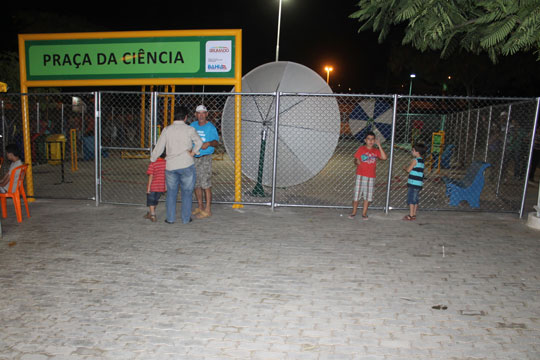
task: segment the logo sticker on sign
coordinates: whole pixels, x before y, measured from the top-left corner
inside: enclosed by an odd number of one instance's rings
[[[208,41],[206,44],[206,72],[230,72],[232,65],[232,41],[228,40],[226,41]]]

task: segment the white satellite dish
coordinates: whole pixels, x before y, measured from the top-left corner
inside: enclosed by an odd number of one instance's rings
[[[340,113],[336,98],[331,96],[280,96],[278,147],[278,168],[275,185],[282,187],[297,185],[310,179],[320,172],[334,153],[340,133]],[[242,95],[242,171],[244,175],[262,185],[272,185],[275,108],[275,96],[251,95]],[[290,62],[273,62],[259,66],[242,78],[242,93],[271,93],[276,92],[299,93],[331,94],[332,90],[316,72],[301,64]],[[222,133],[225,149],[234,162],[234,97],[229,97],[226,102],[222,117]]]

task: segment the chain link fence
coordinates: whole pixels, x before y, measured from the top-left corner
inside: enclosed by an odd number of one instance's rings
[[[456,206],[451,206],[446,190],[447,179],[464,180],[475,162],[485,162],[489,164],[484,173],[484,185],[480,195],[480,210],[503,212],[519,212],[522,204],[527,178],[526,174],[536,114],[537,101],[533,99],[446,98],[442,97],[415,97],[399,97],[397,108],[396,131],[396,154],[394,158],[391,208],[403,208],[406,202],[406,174],[402,169],[410,160],[410,144],[421,142],[427,145],[426,164],[424,187],[421,193],[421,208],[432,210],[471,210],[471,206],[466,202],[461,202]]]
[[[95,124],[94,109],[94,93],[47,93],[45,94],[27,94],[32,160],[32,170],[34,182],[35,197],[86,199],[95,199],[94,139],[93,134]],[[1,169],[4,173],[9,169],[5,156],[5,147],[9,144],[16,144],[20,150],[24,160],[23,131],[21,117],[21,94],[0,94],[0,98],[2,121],[2,155],[5,161]]]
[[[526,187],[532,133],[537,116],[537,98],[485,98],[376,95],[188,93],[148,92],[101,92],[73,94],[28,94],[29,102],[35,197],[92,199],[97,196],[100,202],[128,204],[144,204],[150,153],[162,129],[174,120],[174,104],[184,104],[190,112],[188,123],[195,121],[195,107],[203,103],[208,108],[208,118],[217,128],[221,140],[213,157],[213,202],[234,203],[235,176],[234,159],[235,152],[234,109],[235,96],[240,94],[242,107],[242,203],[280,206],[351,207],[355,177],[354,153],[363,142],[367,130],[375,132],[389,158],[377,162],[377,177],[372,208],[385,209],[406,209],[407,175],[404,169],[412,159],[411,146],[422,142],[427,146],[424,188],[421,192],[420,207],[425,210],[475,210],[499,212],[520,212]],[[448,179],[463,180],[476,161],[490,163],[484,173],[484,185],[479,195],[480,208],[472,208],[467,202],[451,205],[446,189]],[[16,143],[22,150],[21,107],[20,95],[2,94],[2,149],[9,143]],[[63,161],[54,158],[59,143],[49,135],[62,135],[66,138]],[[101,115],[96,125],[94,113]],[[94,156],[95,147],[101,156]]]

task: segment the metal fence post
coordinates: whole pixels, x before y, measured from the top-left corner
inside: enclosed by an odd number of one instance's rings
[[[473,144],[472,161],[474,161],[475,157],[476,145],[478,138],[478,130],[480,115],[480,109],[477,109],[477,118],[475,132],[474,142]]]
[[[2,155],[5,160],[6,158],[5,150],[6,144],[6,135],[5,118],[5,114],[4,101],[1,101],[2,121]]]
[[[486,145],[484,158],[484,162],[487,162],[487,158],[489,146],[489,139],[491,131],[492,110],[492,106],[490,106],[488,125],[486,141]]]
[[[534,149],[534,145],[535,139],[538,123],[539,112],[540,106],[540,96],[537,100],[537,103],[535,117],[532,131],[530,147],[529,148],[529,152],[527,169],[524,178],[524,183],[522,200],[520,210],[520,218],[522,218],[524,210],[526,194],[529,175],[531,164],[531,160]],[[540,188],[539,190],[539,200],[540,198]],[[540,208],[540,200],[538,204]]]
[[[278,141],[279,121],[280,99],[280,92],[277,92],[275,96],[276,96],[275,105],[275,113],[274,134],[274,138],[273,161],[272,184],[271,206],[271,210],[274,211],[275,206],[276,190],[277,166],[278,156]]]
[[[95,196],[96,206],[99,206],[100,199],[101,179],[101,114],[101,109],[100,105],[101,97],[101,93],[97,91],[94,95],[94,115],[95,119],[94,124],[94,151],[95,173]]]
[[[507,119],[504,138],[503,147],[501,155],[501,159],[500,164],[496,190],[496,196],[498,196],[499,195],[500,183],[504,166],[504,160],[507,142],[508,133],[512,107],[512,105],[509,105]]]
[[[63,135],[64,131],[64,105],[62,102],[61,107],[61,132]]]
[[[84,122],[85,116],[84,117],[86,105],[83,101],[83,103],[81,109],[81,128],[80,132],[81,146],[81,155],[82,159],[85,159],[84,138],[85,136],[85,130],[84,132],[85,126]]]
[[[458,145],[457,164],[462,163],[461,160],[461,153],[462,131],[464,114],[462,111],[460,121],[458,137]],[[456,131],[457,129],[457,123],[456,125]]]
[[[153,98],[152,102],[153,106],[152,117],[153,115],[153,127],[152,125],[153,133],[153,144],[149,144],[151,149],[157,142],[157,115],[158,101],[158,97],[157,92],[154,92],[152,98]]]
[[[394,153],[394,147],[395,137],[396,123],[397,105],[398,95],[394,95],[394,99],[392,120],[391,143],[388,175],[387,190],[385,208],[385,213],[388,214],[389,210],[391,190],[391,186],[392,172]]]
[[[467,121],[466,133],[465,142],[464,158],[463,164],[465,165],[466,164],[466,160],[468,148],[469,131],[470,123],[471,111],[469,108],[468,112]]]

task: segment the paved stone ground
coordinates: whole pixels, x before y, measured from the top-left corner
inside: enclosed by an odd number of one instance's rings
[[[49,359],[452,359],[540,359],[540,232],[527,228],[516,215],[442,212],[420,212],[417,222],[402,222],[403,212],[371,212],[369,221],[347,220],[347,210],[317,209],[250,207],[234,211],[230,205],[216,205],[213,217],[184,225],[163,223],[164,206],[160,205],[157,224],[143,219],[144,207],[104,205],[96,208],[92,202],[39,200],[31,204],[32,218],[17,224],[11,207],[3,225],[4,235],[0,243],[0,359],[34,360]]]

